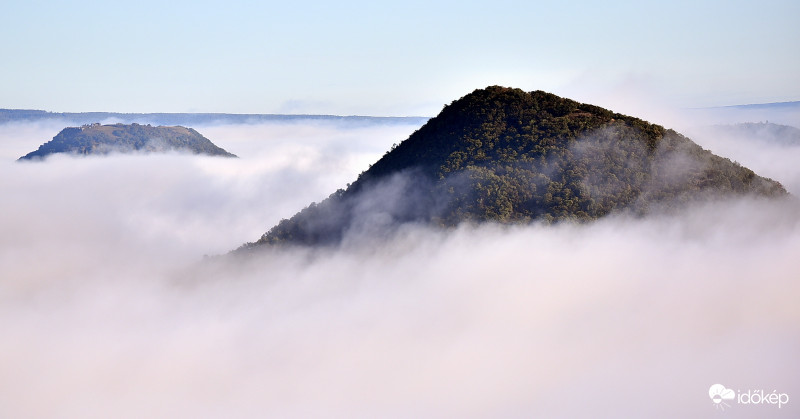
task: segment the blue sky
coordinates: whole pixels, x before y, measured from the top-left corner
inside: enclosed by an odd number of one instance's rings
[[[0,6],[0,107],[45,109],[55,111],[310,113],[386,115],[434,115],[445,104],[477,88],[498,84],[531,90],[540,89],[609,107],[619,95],[644,98],[680,108],[800,100],[800,1],[650,1],[559,2],[554,1],[362,2],[161,1],[142,0],[137,2],[4,0]]]

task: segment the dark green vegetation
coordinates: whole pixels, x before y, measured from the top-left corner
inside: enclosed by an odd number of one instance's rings
[[[464,222],[528,223],[536,219],[546,222],[593,220],[615,211],[627,210],[635,214],[680,207],[692,200],[713,198],[729,194],[786,195],[780,183],[764,178],[730,160],[713,155],[677,132],[592,105],[583,104],[540,91],[531,92],[495,86],[473,92],[445,107],[442,112],[381,158],[345,190],[339,190],[321,203],[311,205],[288,220],[283,220],[255,242],[243,247],[280,243],[310,245],[339,243],[350,234],[382,235],[407,222],[451,226]]]
[[[218,156],[237,157],[216,145],[193,129],[179,126],[160,126],[140,125],[135,123],[130,125],[119,124],[109,125],[92,124],[83,126],[79,128],[65,128],[50,141],[42,145],[36,150],[20,158],[19,160],[40,159],[55,153],[66,153],[80,155],[105,154],[116,152],[140,152],[153,153],[175,151]]]

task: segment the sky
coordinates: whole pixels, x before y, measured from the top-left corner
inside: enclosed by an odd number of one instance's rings
[[[616,104],[618,95],[642,98],[671,107],[699,107],[800,100],[799,1],[649,1],[563,2],[549,1],[367,2],[151,1],[37,1],[5,0],[0,7],[0,108],[42,109],[52,111],[292,113],[433,116],[446,104],[478,88],[496,84],[531,90],[539,89],[608,107]]]
[[[255,240],[280,221],[345,185],[420,126],[418,121],[288,121],[195,127],[205,136],[241,158],[227,159],[176,154],[91,157],[53,156],[43,162],[15,162],[72,122],[51,119],[0,123],[0,397],[0,417],[567,417],[800,417],[800,289],[797,256],[800,252],[800,213],[796,199],[775,200],[741,197],[688,205],[676,213],[634,217],[618,214],[585,225],[463,226],[448,230],[409,225],[380,242],[353,232],[342,246],[326,249],[267,249],[247,259],[206,259]],[[690,127],[668,109],[800,100],[800,1],[441,2],[77,1],[0,1],[0,107],[58,111],[291,113],[432,116],[454,99],[491,84],[544,90],[627,113]],[[800,149],[766,137],[756,142],[697,129],[690,136],[710,150],[782,183],[793,196],[800,194]],[[713,383],[740,393],[760,390],[790,395],[788,406],[734,404],[722,414],[708,396]]]

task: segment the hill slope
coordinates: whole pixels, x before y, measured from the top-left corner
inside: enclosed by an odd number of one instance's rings
[[[692,200],[711,198],[727,194],[786,195],[780,183],[763,178],[731,161],[714,155],[676,132],[641,120],[539,91],[527,93],[521,90],[494,86],[473,92],[445,107],[442,112],[381,158],[345,190],[339,190],[321,203],[311,205],[288,220],[283,220],[255,242],[242,247],[283,243],[303,245],[336,244],[349,234],[382,235],[407,222],[452,226],[464,222],[494,221],[504,223],[570,220],[592,220],[621,209],[643,214],[657,207],[677,207]]]
[[[65,153],[81,155],[104,154],[115,152],[127,153],[132,152],[143,152],[150,153],[154,152],[183,151],[195,154],[201,154],[230,157],[237,157],[216,145],[193,129],[180,126],[160,126],[140,125],[135,123],[128,125],[123,124],[105,125],[96,124],[86,125],[79,128],[72,127],[64,129],[50,141],[42,145],[36,150],[20,158],[19,160],[41,159],[53,153]]]

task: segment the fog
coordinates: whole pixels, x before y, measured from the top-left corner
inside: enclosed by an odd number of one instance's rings
[[[267,251],[245,258],[203,260],[256,239],[275,223],[346,184],[417,127],[406,125],[316,123],[204,126],[197,131],[241,159],[227,159],[173,154],[95,158],[52,157],[43,162],[13,162],[56,134],[63,125],[0,124],[0,334],[0,417],[707,417],[718,413],[708,396],[709,385],[720,383],[735,390],[789,393],[791,402],[783,407],[732,405],[724,417],[797,417],[800,412],[800,264],[800,218],[795,200],[773,201],[745,198],[701,204],[668,216],[642,218],[612,217],[587,225],[504,227],[489,225],[442,231],[409,225],[381,243],[347,240],[343,246],[316,250],[290,249]],[[793,194],[800,192],[797,150],[726,142],[714,136],[698,142],[784,184]]]
[[[780,138],[776,137],[774,132],[765,131],[758,133],[756,137],[750,138],[732,132],[724,126],[703,125],[686,128],[686,135],[693,139],[699,144],[717,154],[738,162],[759,174],[780,181],[788,191],[796,196],[800,196],[800,171],[796,168],[800,158],[800,146],[789,144]]]

